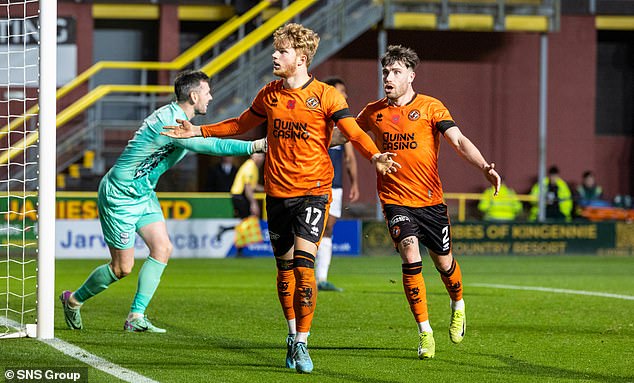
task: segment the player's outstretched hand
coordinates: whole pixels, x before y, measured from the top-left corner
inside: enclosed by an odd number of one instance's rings
[[[495,188],[494,196],[498,196],[497,195],[499,191],[501,182],[501,178],[495,169],[495,163],[491,163],[491,164],[485,166],[483,169],[484,174],[487,179]]]
[[[372,158],[372,162],[379,173],[383,175],[397,172],[401,165],[393,160],[397,153],[386,152],[384,153],[379,153],[375,154]]]
[[[256,140],[252,141],[252,152],[255,153],[266,153],[268,149],[268,142],[266,137]]]
[[[202,136],[202,134],[200,126],[194,125],[190,122],[186,120],[176,119],[176,122],[181,125],[175,126],[167,126],[163,127],[164,131],[160,134],[170,137],[175,138],[187,138],[199,136]]]

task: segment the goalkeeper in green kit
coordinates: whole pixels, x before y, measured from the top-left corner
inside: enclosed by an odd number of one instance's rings
[[[253,142],[228,139],[206,138],[174,139],[160,134],[164,126],[177,125],[176,119],[189,120],[197,114],[205,114],[209,103],[212,99],[208,76],[202,72],[187,71],[178,75],[174,85],[176,101],[157,109],[145,120],[114,165],[102,179],[98,191],[99,216],[105,241],[109,248],[112,261],[96,268],[75,292],[65,291],[60,296],[67,325],[72,329],[83,329],[80,311],[82,304],[131,272],[134,264],[134,251],[135,233],[139,234],[151,252],[139,272],[137,289],[123,330],[134,332],[150,332],[163,333],[167,330],[154,326],[145,316],[145,311],[157,288],[173,247],[168,235],[164,217],[154,189],[161,175],[181,160],[189,151],[218,156],[245,156],[266,150],[266,142],[264,138]]]

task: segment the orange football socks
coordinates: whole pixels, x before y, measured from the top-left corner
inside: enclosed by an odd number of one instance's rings
[[[450,297],[452,301],[461,301],[463,293],[462,280],[462,276],[460,267],[454,257],[451,266],[449,270],[445,272],[438,270],[445,285]]]
[[[428,313],[426,297],[426,289],[422,273],[422,262],[413,262],[415,263],[403,264],[402,266],[404,291],[415,319],[418,323],[423,322],[428,320]]]
[[[317,299],[317,288],[314,270],[314,263],[315,257],[311,254],[307,252],[299,250],[295,250],[294,255],[294,270],[296,283],[296,287],[294,299],[294,309],[297,316],[297,333],[308,333],[311,326]]]
[[[293,307],[295,286],[296,282],[294,272],[292,266],[292,260],[287,261],[278,259],[276,259],[278,271],[277,272],[277,288],[278,296],[285,318],[289,321],[295,319],[295,312]]]

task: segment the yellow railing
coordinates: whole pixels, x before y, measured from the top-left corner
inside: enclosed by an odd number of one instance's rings
[[[127,85],[100,85],[79,99],[69,107],[58,113],[56,120],[56,128],[64,124],[92,105],[101,98],[112,92],[138,92],[140,88],[146,93],[169,93],[174,89],[170,86],[163,86],[157,85],[149,86]],[[6,163],[15,156],[24,151],[24,148],[35,143],[38,138],[38,132],[33,132],[16,144],[9,146],[9,148],[0,154],[0,164]]]
[[[242,40],[240,44],[236,44],[231,47],[215,60],[212,60],[200,70],[210,75],[217,73],[234,61],[254,45],[271,35],[276,29],[297,15],[316,2],[316,0],[297,0],[288,7],[273,16],[253,32],[248,35]]]
[[[80,74],[74,79],[57,90],[56,95],[56,99],[60,99],[95,75],[102,70],[107,69],[127,69],[150,70],[180,70],[237,30],[243,24],[251,20],[265,9],[272,3],[268,0],[264,0],[241,16],[232,18],[183,53],[171,62],[144,62],[122,61],[101,61],[95,64]],[[16,127],[21,125],[33,115],[37,113],[39,109],[37,104],[25,112],[24,116],[15,119],[8,125],[0,129],[0,135],[5,134]]]
[[[249,49],[255,44],[270,35],[277,28],[297,15],[316,2],[316,0],[297,0],[288,7],[277,13],[266,22],[248,35],[243,40],[218,56],[202,69],[206,73],[211,77],[234,61],[238,57]],[[172,86],[114,85],[103,85],[94,89],[58,114],[56,128],[62,125],[60,117],[64,118],[64,123],[81,113],[101,98],[110,93],[118,92],[139,93],[172,93]],[[29,145],[36,141],[39,133],[34,132],[0,155],[0,164],[4,164],[21,152]],[[149,64],[154,67],[162,63],[135,63],[139,65]],[[269,2],[264,0],[260,5]]]
[[[466,217],[466,201],[471,200],[480,200],[482,195],[479,193],[444,193],[444,199],[447,200],[454,200],[454,199],[458,201],[458,221],[463,222]],[[530,195],[521,195],[517,194],[518,200],[525,202],[534,202],[535,198]]]

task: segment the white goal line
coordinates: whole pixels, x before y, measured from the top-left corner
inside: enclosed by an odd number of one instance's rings
[[[102,371],[126,382],[133,383],[159,383],[154,380],[129,369],[125,368],[93,354],[79,347],[57,338],[51,339],[36,339],[42,342],[69,356],[78,360],[94,368]],[[20,323],[7,318],[0,318],[0,324],[3,324],[18,328],[20,327]],[[19,333],[23,336],[27,334]],[[33,336],[31,333],[29,336]]]

